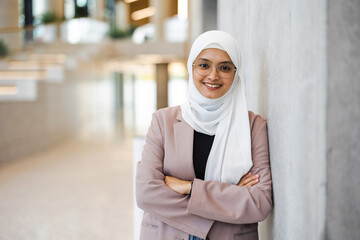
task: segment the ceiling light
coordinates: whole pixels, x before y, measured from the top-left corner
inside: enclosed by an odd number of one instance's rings
[[[0,80],[45,80],[47,75],[46,76],[46,71],[0,71]]]
[[[141,20],[141,19],[149,17],[154,15],[156,11],[154,7],[150,7],[146,8],[136,11],[131,14],[132,19],[136,21]]]

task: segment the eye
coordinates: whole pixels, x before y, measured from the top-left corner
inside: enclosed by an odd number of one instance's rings
[[[208,69],[209,67],[210,66],[206,63],[199,63],[198,66],[199,68],[204,69]]]
[[[219,68],[219,70],[223,72],[228,72],[232,71],[233,67],[230,65],[222,64],[224,65],[220,65]]]

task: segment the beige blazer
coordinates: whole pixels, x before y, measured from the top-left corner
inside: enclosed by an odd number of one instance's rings
[[[196,179],[193,164],[193,128],[185,122],[182,116],[180,106],[158,110],[153,115],[152,122],[147,134],[141,161],[137,164],[136,185],[136,197],[138,205],[144,212],[140,236],[140,240],[188,240],[190,234],[197,236],[204,239],[217,240],[235,239],[244,240],[258,240],[257,222],[264,220],[272,208],[272,186],[269,159],[267,128],[266,121],[260,116],[249,111],[250,126],[251,130],[253,166],[251,170],[254,174],[260,174],[260,182],[250,188],[219,182]],[[164,178],[167,174],[185,180],[194,180],[191,197],[177,193],[165,185]]]

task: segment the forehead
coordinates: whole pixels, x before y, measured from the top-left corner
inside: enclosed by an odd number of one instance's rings
[[[227,52],[223,50],[214,48],[210,48],[206,49],[203,49],[199,54],[195,60],[201,59],[205,59],[212,62],[232,62],[232,61]]]

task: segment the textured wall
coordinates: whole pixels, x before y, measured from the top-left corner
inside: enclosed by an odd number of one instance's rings
[[[350,240],[355,239],[359,239],[360,213],[360,179],[359,175],[360,169],[360,80],[360,1],[356,0],[341,1],[335,0],[328,0],[328,7],[327,60],[328,64],[327,109],[327,204],[326,212],[327,216],[326,227],[327,231],[326,238],[330,240],[343,239]]]
[[[218,0],[218,20],[219,28],[227,31],[236,36],[242,48],[246,73],[247,94],[249,109],[265,117],[268,121],[272,173],[273,177],[274,201],[274,210],[261,226],[261,239],[287,240],[323,239],[325,228],[325,185],[326,163],[325,135],[326,124],[326,0],[277,0],[271,1],[249,0]]]

